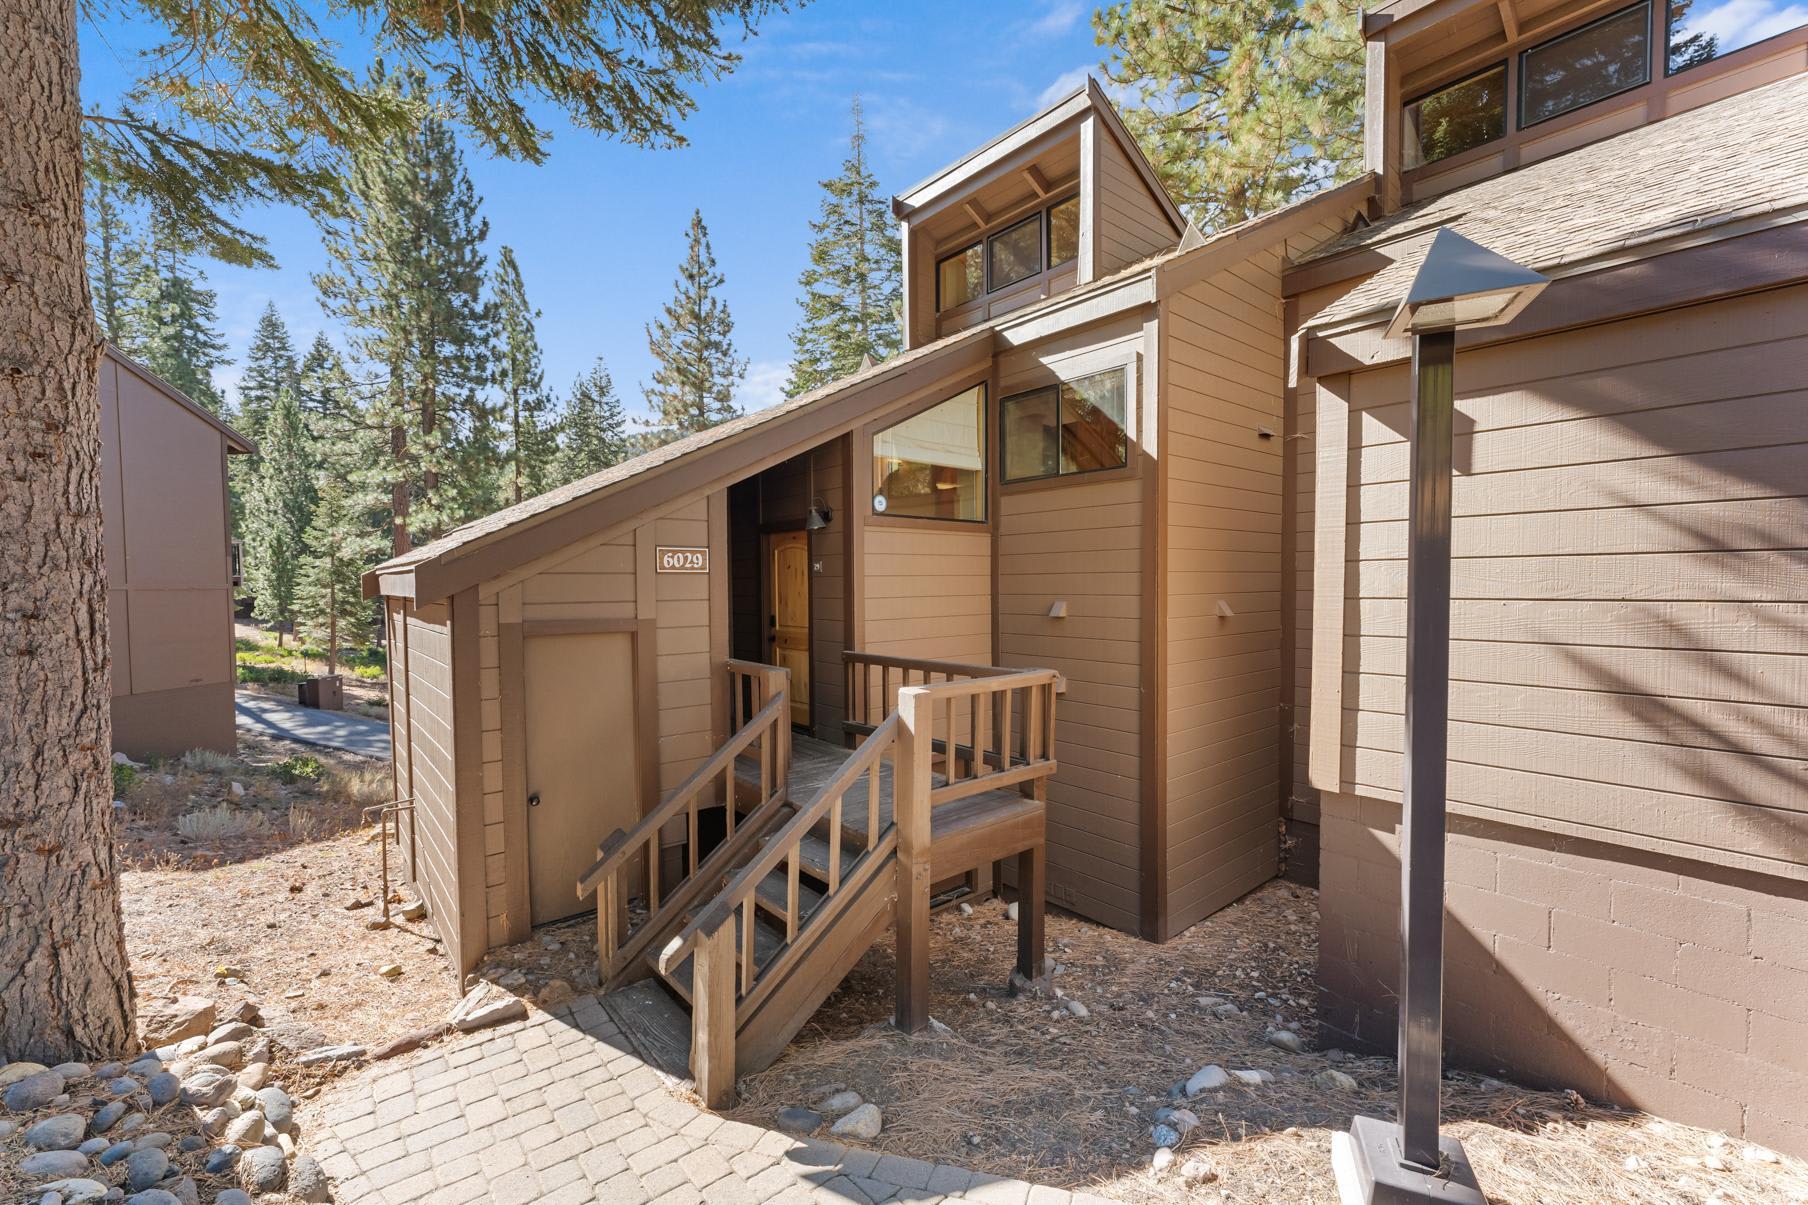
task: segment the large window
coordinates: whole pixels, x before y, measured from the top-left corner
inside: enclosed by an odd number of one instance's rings
[[[1003,475],[1007,482],[1077,474],[1124,466],[1127,462],[1126,406],[1127,370],[1115,369],[1004,399],[1001,408]]]
[[[981,244],[975,243],[938,261],[937,272],[937,311],[943,311],[960,306],[980,296],[984,289],[984,258]]]
[[[1648,2],[1612,14],[1521,53],[1520,126],[1527,127],[1650,81],[1650,6]]]
[[[1048,261],[1051,268],[1070,262],[1078,256],[1079,212],[1079,201],[1077,195],[1048,209],[1049,232],[1048,237]]]
[[[1404,166],[1409,169],[1455,155],[1504,136],[1506,125],[1506,66],[1503,62],[1413,101],[1405,107],[1404,140]]]
[[[1669,0],[1667,20],[1667,73],[1672,74],[1710,61],[1803,24],[1803,9],[1795,0]]]
[[[875,514],[921,518],[978,521],[986,519],[985,436],[985,385],[979,385],[874,435],[872,450],[874,491],[872,507]]]
[[[1038,213],[992,236],[988,241],[988,288],[995,291],[1036,275],[1041,271],[1042,237],[1041,214]]]

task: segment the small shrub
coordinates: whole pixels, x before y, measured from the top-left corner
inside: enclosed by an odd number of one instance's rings
[[[274,765],[273,770],[282,782],[291,784],[302,781],[312,782],[321,779],[326,769],[318,759],[310,755],[293,755]]]
[[[350,666],[350,671],[354,677],[366,681],[377,681],[382,679],[385,674],[384,666],[360,664]]]
[[[198,748],[184,753],[180,760],[183,766],[192,772],[223,774],[239,769],[238,763],[230,756],[213,750]]]
[[[330,772],[324,787],[325,791],[340,798],[346,803],[360,809],[391,802],[393,798],[393,785],[388,767],[373,766],[347,772],[339,771]]]
[[[132,766],[116,762],[112,764],[112,785],[113,799],[123,799],[137,778],[137,772]]]
[[[191,812],[178,818],[176,826],[179,835],[192,840],[207,840],[263,833],[268,829],[264,815],[258,812],[235,809],[223,804]]]
[[[307,679],[310,675],[280,666],[265,666],[241,664],[237,667],[237,679],[240,684],[275,685],[288,685],[295,684]]]

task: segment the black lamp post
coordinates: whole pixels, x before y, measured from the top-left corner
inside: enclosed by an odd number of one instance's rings
[[[1438,1136],[1442,1047],[1442,989],[1449,641],[1454,348],[1457,330],[1508,323],[1548,284],[1548,279],[1444,228],[1437,232],[1410,289],[1388,328],[1388,336],[1413,338],[1413,400],[1410,437],[1409,530],[1403,826],[1401,836],[1402,897],[1398,1048],[1399,1096],[1398,1123],[1358,1115],[1336,1154],[1345,1201],[1371,1205],[1431,1201],[1455,1205],[1486,1205],[1459,1141]]]

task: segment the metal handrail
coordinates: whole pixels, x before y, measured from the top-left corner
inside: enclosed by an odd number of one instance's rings
[[[396,840],[400,843],[399,815],[405,810],[412,817],[416,802],[412,795],[388,803],[368,806],[359,812],[365,824],[371,823],[372,813],[376,814],[380,829],[381,857],[382,924],[386,928],[390,926],[390,901],[388,845],[388,826],[384,821],[387,816],[397,817]]]

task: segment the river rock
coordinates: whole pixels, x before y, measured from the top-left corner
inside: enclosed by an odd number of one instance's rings
[[[211,1136],[216,1136],[223,1131],[235,1115],[229,1111],[223,1105],[212,1109],[202,1116],[201,1123],[203,1132]]]
[[[293,1102],[286,1092],[279,1086],[269,1086],[256,1091],[256,1102],[269,1124],[277,1130],[285,1132],[292,1126]]]
[[[1229,1081],[1229,1076],[1218,1064],[1205,1065],[1186,1081],[1185,1094],[1190,1097],[1206,1091],[1214,1090],[1224,1087]]]
[[[181,996],[173,1000],[152,1000],[139,1003],[138,1021],[145,1045],[153,1047],[176,1043],[191,1037],[204,1036],[213,1028],[215,1020],[215,1004],[211,999],[192,996]]]
[[[849,1090],[836,1091],[816,1104],[815,1110],[830,1118],[840,1118],[865,1103],[864,1099],[859,1093]]]
[[[83,1155],[91,1157],[105,1151],[110,1146],[110,1141],[103,1137],[94,1137],[86,1140],[74,1148]]]
[[[66,1083],[71,1083],[87,1078],[92,1074],[92,1070],[87,1064],[79,1062],[66,1062],[50,1068],[64,1077]]]
[[[312,1203],[327,1202],[330,1198],[330,1187],[322,1169],[313,1156],[304,1152],[297,1155],[289,1171],[287,1189],[290,1195]]]
[[[450,1015],[449,1022],[461,1032],[471,1032],[525,1017],[526,1005],[522,999],[488,982],[481,982],[466,994]]]
[[[800,1107],[789,1107],[778,1110],[774,1121],[779,1129],[787,1133],[807,1135],[818,1129],[823,1124],[823,1117],[814,1110]]]
[[[269,1064],[265,1062],[252,1062],[239,1071],[237,1078],[241,1087],[254,1092],[262,1088],[267,1084],[269,1076]]]
[[[1181,1178],[1189,1184],[1208,1183],[1217,1179],[1218,1173],[1210,1161],[1202,1157],[1194,1157],[1183,1164],[1180,1170]]]
[[[66,1149],[38,1150],[18,1162],[17,1169],[22,1175],[34,1179],[57,1179],[77,1176],[88,1169],[89,1158],[75,1150]]]
[[[72,1150],[81,1143],[86,1134],[87,1120],[78,1114],[71,1113],[52,1116],[39,1121],[25,1130],[24,1137],[27,1144],[36,1150]]]
[[[830,1132],[836,1136],[866,1140],[876,1139],[882,1131],[883,1119],[881,1109],[873,1103],[864,1103],[834,1123]]]
[[[201,1108],[217,1106],[231,1097],[237,1085],[236,1079],[228,1070],[212,1065],[204,1065],[191,1072],[189,1076],[181,1081],[180,1096],[183,1102]]]
[[[174,1101],[180,1096],[181,1082],[178,1076],[169,1071],[160,1071],[149,1077],[145,1087],[154,1106],[162,1107]]]
[[[1177,1146],[1181,1140],[1181,1134],[1174,1128],[1166,1124],[1158,1123],[1151,1128],[1151,1138],[1158,1147],[1169,1148]]]
[[[166,1132],[158,1131],[141,1136],[134,1144],[135,1149],[166,1148],[174,1142],[173,1135]]]
[[[241,1042],[255,1035],[255,1030],[249,1023],[233,1020],[217,1026],[208,1034],[209,1046],[224,1042]]]
[[[296,1061],[302,1066],[322,1065],[336,1062],[361,1060],[365,1056],[366,1048],[356,1044],[342,1044],[316,1047],[302,1053]]]
[[[52,1069],[43,1064],[29,1061],[16,1061],[0,1066],[0,1089],[26,1078]]]
[[[169,1159],[162,1149],[154,1147],[147,1149],[136,1150],[125,1161],[127,1191],[139,1192],[157,1185],[163,1178],[169,1167]]]
[[[1305,1052],[1305,1047],[1300,1037],[1292,1031],[1283,1029],[1269,1030],[1265,1039],[1268,1044],[1291,1053],[1300,1054]]]
[[[1214,1006],[1211,1010],[1216,1017],[1223,1019],[1241,1015],[1243,1011],[1234,1003],[1226,1001]]]
[[[95,1114],[89,1124],[89,1132],[96,1135],[104,1134],[116,1125],[126,1112],[128,1107],[124,1100],[115,1100],[103,1106]]]
[[[98,1158],[102,1166],[110,1166],[123,1160],[131,1154],[135,1148],[135,1144],[130,1141],[116,1141],[102,1152]]]
[[[1151,1171],[1158,1175],[1167,1169],[1175,1160],[1174,1152],[1170,1147],[1158,1146],[1151,1158]]]
[[[190,1177],[186,1176],[169,1183],[167,1191],[173,1196],[180,1205],[199,1205],[199,1191],[195,1181]]]
[[[252,1205],[252,1201],[249,1195],[241,1189],[233,1188],[221,1191],[215,1198],[215,1205]]]
[[[195,1062],[209,1064],[235,1070],[244,1064],[244,1049],[238,1041],[213,1042],[195,1056]]]
[[[1265,1070],[1233,1070],[1230,1075],[1239,1082],[1245,1085],[1255,1087],[1271,1081],[1275,1078],[1271,1073]]]
[[[69,1205],[106,1199],[111,1190],[105,1183],[84,1177],[58,1180],[37,1186],[46,1192],[46,1200],[55,1199]]]
[[[219,1147],[209,1154],[203,1165],[203,1171],[210,1175],[219,1175],[231,1171],[236,1165],[242,1153],[241,1148],[230,1143]]]
[[[0,1101],[9,1111],[26,1112],[41,1108],[49,1104],[64,1092],[64,1077],[46,1068],[22,1076],[8,1085],[0,1096]]]
[[[228,1126],[224,1135],[227,1142],[242,1147],[260,1144],[265,1139],[266,1125],[265,1117],[262,1112],[254,1109],[233,1120]]]
[[[1334,1068],[1328,1068],[1319,1072],[1315,1078],[1321,1085],[1334,1090],[1345,1091],[1355,1091],[1358,1086],[1357,1082],[1353,1077],[1342,1071]]]
[[[135,1111],[127,1114],[113,1129],[112,1136],[121,1137],[134,1133],[145,1124],[148,1119],[144,1113]]]
[[[239,1160],[239,1173],[243,1184],[248,1190],[258,1193],[272,1193],[281,1191],[284,1187],[287,1175],[287,1165],[281,1148],[274,1146],[259,1146],[246,1151]]]
[[[168,1190],[157,1188],[149,1188],[134,1193],[125,1199],[125,1205],[181,1205],[180,1199]]]

